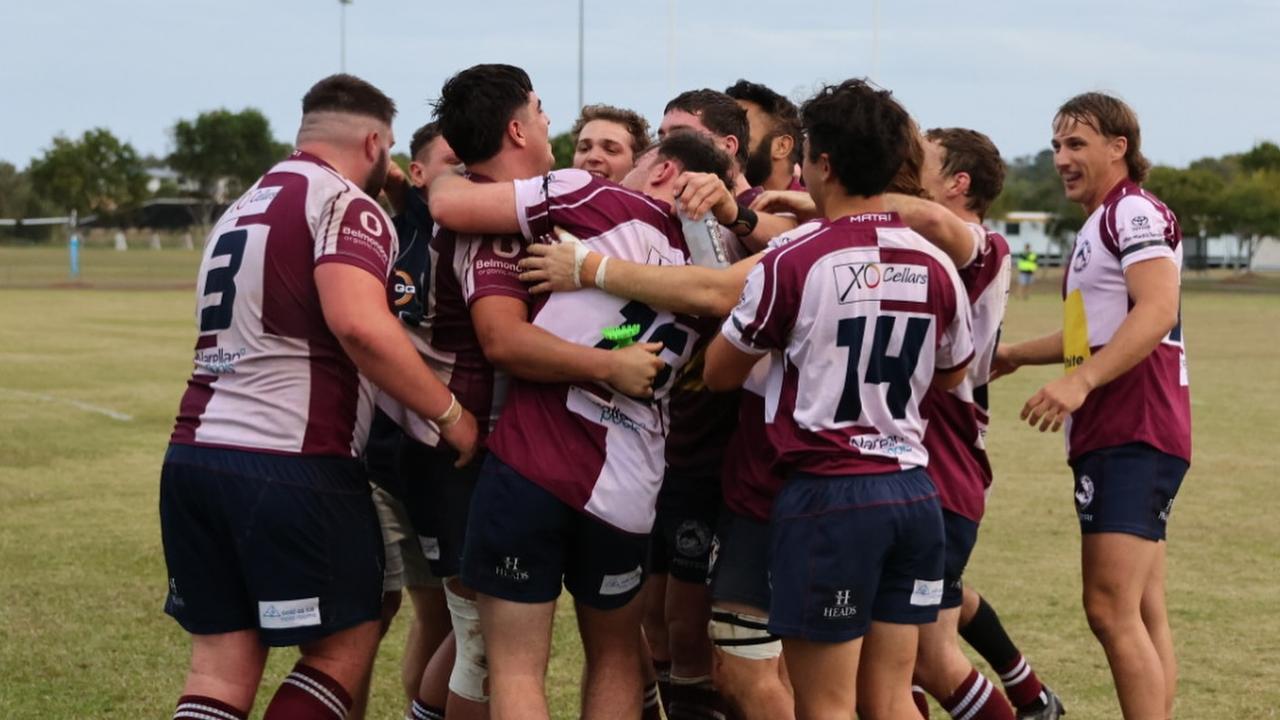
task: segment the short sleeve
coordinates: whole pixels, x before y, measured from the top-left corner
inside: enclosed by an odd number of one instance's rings
[[[1165,207],[1158,206],[1145,196],[1134,194],[1123,198],[1117,203],[1114,220],[1116,246],[1122,269],[1126,269],[1133,264],[1147,260],[1164,257],[1174,259],[1177,240],[1174,217]]]
[[[532,301],[526,284],[520,281],[518,261],[528,253],[520,237],[512,235],[468,236],[460,234],[456,245],[466,253],[465,260],[460,269],[460,278],[464,299],[468,306],[483,297],[496,296],[509,296],[527,303]]]
[[[514,180],[517,219],[522,234],[527,241],[536,241],[551,233],[550,211],[553,200],[561,203],[582,200],[591,194],[593,188],[601,182],[588,172],[575,169],[566,169],[531,178]]]
[[[949,372],[965,365],[973,358],[975,351],[972,330],[972,311],[968,295],[957,273],[949,264],[939,263],[944,272],[945,280],[950,286],[943,295],[945,299],[945,306],[936,310],[940,328],[936,359],[936,370],[940,372]]]
[[[726,340],[744,353],[759,355],[769,351],[785,349],[794,320],[795,308],[778,284],[778,258],[776,251],[769,253],[751,270],[738,303],[723,324],[722,333]]]
[[[340,262],[365,269],[384,282],[388,279],[397,249],[397,238],[392,222],[381,207],[364,195],[347,191],[336,196],[319,219],[315,236],[314,259],[317,265],[328,262]]]

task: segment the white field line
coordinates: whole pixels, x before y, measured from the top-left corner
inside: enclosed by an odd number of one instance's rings
[[[0,392],[18,397],[52,403],[69,405],[83,411],[103,415],[118,421],[129,422],[133,420],[133,416],[111,409],[72,399],[61,398],[51,395],[20,390],[0,387]]]

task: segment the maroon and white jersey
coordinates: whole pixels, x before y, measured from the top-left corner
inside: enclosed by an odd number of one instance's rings
[[[970,303],[975,354],[960,385],[948,391],[930,387],[921,406],[927,422],[925,444],[929,459],[929,473],[937,488],[943,508],[979,522],[985,509],[986,491],[992,480],[992,471],[985,447],[985,439],[989,421],[988,387],[992,364],[1007,303],[1011,273],[1010,249],[1004,238],[979,225],[970,223],[975,242],[975,256],[958,273]]]
[[[471,304],[484,297],[507,296],[531,304],[529,288],[519,280],[518,260],[525,255],[523,238],[513,235],[484,235],[462,234],[437,225],[429,247],[433,275],[425,305],[426,311],[424,322],[416,328],[406,328],[414,345],[442,382],[448,386],[462,406],[475,416],[482,441],[492,430],[505,404],[509,379],[506,372],[495,367],[488,361],[474,329],[470,313]],[[383,393],[378,400],[379,406],[413,438],[432,447],[438,446],[440,439],[436,425],[404,407]],[[485,177],[470,175],[477,182],[491,182]]]
[[[1127,179],[1113,188],[1077,234],[1071,260],[1064,276],[1064,366],[1069,373],[1111,340],[1133,306],[1125,282],[1125,271],[1138,262],[1167,259],[1182,269],[1181,231],[1175,215],[1153,195]],[[1139,441],[1190,462],[1191,428],[1189,388],[1181,319],[1149,356],[1111,382],[1092,391],[1066,424],[1069,460],[1093,450]]]
[[[760,355],[774,349],[783,352],[780,382],[770,383],[766,399],[776,403],[776,412],[767,429],[776,453],[775,467],[783,476],[798,471],[819,475],[875,474],[925,466],[929,460],[923,444],[924,422],[918,406],[936,371],[963,367],[973,355],[968,298],[950,260],[891,213],[867,213],[817,223],[817,229],[767,253],[749,276],[742,298],[721,330],[724,337],[743,352]]]
[[[592,288],[569,293],[554,293],[535,302],[532,323],[566,340],[590,347],[611,348],[614,344],[601,338],[602,329],[632,322],[642,327],[636,342],[663,342],[662,358],[668,365],[655,380],[653,400],[639,400],[617,393],[607,386],[585,383],[535,383],[512,378],[505,409],[489,441],[492,453],[564,502],[626,532],[648,533],[652,526],[656,496],[662,478],[664,438],[668,422],[667,399],[674,373],[687,361],[698,338],[682,318],[638,302],[625,300]],[[578,170],[562,170],[543,177],[515,181],[517,212],[524,236],[533,241],[560,227],[577,237],[595,252],[637,263],[683,265],[690,261],[680,228],[668,205]]]
[[[300,151],[274,166],[221,216],[207,240],[197,282],[195,369],[182,400],[171,442],[289,454],[357,457],[363,449],[373,411],[373,388],[358,371],[325,323],[313,275],[316,265],[335,261],[360,268],[386,283],[396,252],[397,241],[390,218],[373,199],[319,158]]]

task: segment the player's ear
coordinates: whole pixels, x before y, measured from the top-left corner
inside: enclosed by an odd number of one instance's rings
[[[771,158],[775,160],[786,158],[792,154],[796,140],[790,135],[784,134],[776,137],[772,140],[771,151]]]
[[[676,177],[680,174],[681,170],[671,159],[662,159],[653,164],[650,174],[650,185],[655,186],[662,186],[674,181]]]
[[[380,154],[380,137],[378,131],[372,131],[367,133],[364,140],[363,149],[365,155],[365,159],[370,162],[376,162]]]
[[[1110,153],[1109,154],[1112,161],[1122,160],[1126,156],[1128,141],[1126,136],[1117,136],[1110,139],[1108,144]]]
[[[508,122],[507,129],[507,136],[517,147],[522,148],[526,146],[528,141],[523,124],[518,117],[514,117]]]
[[[971,185],[971,176],[966,172],[957,172],[951,176],[948,183],[955,192],[961,196],[968,196]],[[933,198],[936,200],[941,200],[941,198]]]

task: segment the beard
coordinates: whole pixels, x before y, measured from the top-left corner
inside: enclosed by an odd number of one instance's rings
[[[752,187],[762,186],[772,172],[771,146],[775,135],[771,134],[762,139],[749,154],[743,172],[744,177]]]
[[[363,185],[362,190],[372,198],[376,198],[382,191],[385,185],[388,174],[389,164],[390,160],[388,151],[383,151],[370,171],[369,175]]]

